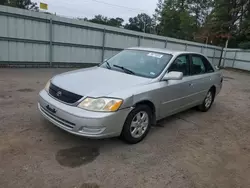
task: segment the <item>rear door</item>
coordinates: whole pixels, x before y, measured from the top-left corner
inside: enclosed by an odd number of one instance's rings
[[[204,56],[197,54],[190,54],[190,76],[192,80],[191,84],[192,88],[192,92],[193,92],[191,100],[194,102],[192,103],[201,103],[204,99],[208,90],[209,90],[212,85],[212,75],[214,74],[214,70],[210,63],[208,61]]]

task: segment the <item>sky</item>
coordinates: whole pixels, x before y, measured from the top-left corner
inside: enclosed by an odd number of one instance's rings
[[[49,12],[68,17],[81,18],[87,17],[88,18],[92,18],[96,15],[100,14],[109,17],[119,17],[123,18],[127,23],[129,17],[133,17],[142,12],[152,15],[154,12],[158,0],[32,0],[32,2],[36,2],[39,4],[41,2],[48,4],[48,10]]]

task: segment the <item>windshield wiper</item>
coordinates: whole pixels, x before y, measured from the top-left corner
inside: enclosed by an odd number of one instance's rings
[[[117,65],[113,65],[114,67],[122,69],[123,71],[127,73],[132,74],[134,75],[135,73],[133,71],[126,68],[122,66]]]
[[[107,63],[106,64],[106,67],[109,69],[111,69],[111,67],[108,61],[107,60],[103,62]]]

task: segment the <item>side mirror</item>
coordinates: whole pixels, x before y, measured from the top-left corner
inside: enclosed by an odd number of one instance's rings
[[[182,72],[172,71],[170,72],[165,74],[162,80],[166,81],[171,80],[182,80],[183,76],[183,73]]]

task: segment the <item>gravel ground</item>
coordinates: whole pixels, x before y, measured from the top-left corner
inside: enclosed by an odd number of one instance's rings
[[[223,90],[216,99],[215,103],[209,112],[203,113],[194,110],[190,110],[176,115],[159,122],[157,126],[152,128],[146,139],[137,145],[128,145],[116,138],[101,140],[91,140],[71,135],[57,128],[42,118],[37,109],[38,92],[42,89],[49,78],[58,73],[68,71],[64,69],[0,69],[0,187],[5,188],[33,187],[74,188],[132,187],[155,188],[171,187],[176,188],[202,187],[221,188],[250,187],[250,81],[250,74],[231,71],[224,71],[225,78]]]

